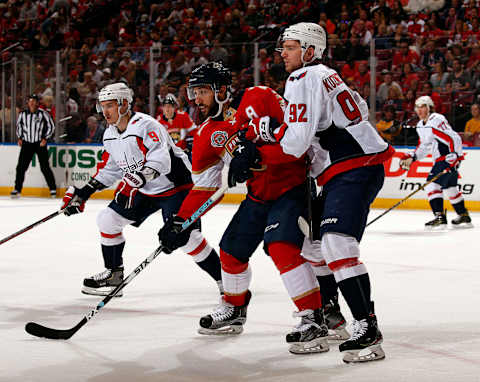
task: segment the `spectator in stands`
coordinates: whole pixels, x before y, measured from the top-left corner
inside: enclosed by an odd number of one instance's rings
[[[474,89],[477,95],[480,91],[480,63],[479,63],[472,68],[471,69],[469,73],[471,80],[472,89]]]
[[[428,40],[425,45],[425,49],[422,55],[421,60],[421,66],[425,68],[428,72],[432,71],[436,63],[441,61],[442,62],[445,60],[444,55],[436,48],[434,40]]]
[[[453,62],[452,71],[449,76],[447,82],[450,83],[453,91],[462,91],[470,89],[470,84],[471,80],[468,74],[464,71],[463,66],[459,59],[454,59]]]
[[[201,51],[200,47],[196,46],[195,45],[192,49],[192,57],[189,61],[188,66],[189,64],[189,70],[190,72],[195,68],[200,65],[208,63],[208,61],[202,54],[201,56]]]
[[[40,106],[40,108],[48,112],[51,116],[54,121],[55,119],[56,111],[55,106],[53,103],[53,96],[49,95],[43,95],[41,99]]]
[[[403,39],[400,41],[399,50],[394,55],[393,59],[392,68],[397,68],[406,63],[409,63],[417,67],[419,64],[420,59],[418,54],[413,50],[409,48],[409,43],[407,39]]]
[[[72,118],[67,121],[66,124],[64,134],[65,132],[64,141],[67,143],[80,143],[84,141],[86,136],[86,132],[87,128],[83,118],[81,118],[80,113],[74,112],[70,114]]]
[[[401,78],[402,90],[404,92],[405,92],[410,88],[416,89],[420,80],[418,74],[414,72],[413,73],[412,67],[410,63],[405,63],[403,66],[403,70]]]
[[[383,110],[380,121],[378,121],[376,125],[377,129],[382,137],[389,143],[393,144],[393,139],[401,133],[402,128],[400,122],[395,120],[396,112],[394,105],[386,105]]]
[[[347,45],[348,51],[349,52],[347,58],[346,56],[347,61],[352,61],[367,60],[369,55],[369,51],[368,48],[360,44],[359,38],[355,35],[352,35],[346,45]]]
[[[91,116],[87,118],[87,127],[86,136],[84,140],[84,143],[102,143],[103,141],[103,136],[105,129],[99,122],[97,118],[93,115],[91,115]]]
[[[357,89],[361,89],[365,86],[364,85],[370,82],[370,73],[368,70],[367,63],[362,61],[358,64],[358,68],[353,78]]]
[[[392,86],[388,89],[388,93],[387,98],[384,104],[385,105],[392,105],[394,106],[396,110],[400,111],[401,109],[402,104],[403,100],[403,95],[401,91],[401,90],[394,86]]]
[[[416,94],[414,90],[410,88],[406,92],[404,100],[403,99],[401,110],[408,112],[413,112],[416,98]]]
[[[439,113],[444,114],[445,112],[442,100],[438,92],[434,91],[431,83],[427,81],[427,82],[423,83],[423,84],[422,88],[418,95],[426,95],[430,96],[430,97],[434,103],[435,107],[435,110]]]
[[[474,134],[480,134],[480,105],[476,103],[472,104],[470,109],[472,117],[471,119],[466,122],[464,134],[465,140],[472,140]]]
[[[69,96],[66,102],[66,115],[72,115],[72,113],[79,113],[80,96],[78,92],[77,88],[73,87],[75,88],[71,88],[69,92]]]
[[[392,47],[392,36],[388,31],[387,25],[382,23],[378,25],[377,29],[377,33],[375,37],[375,49],[379,49],[382,50],[387,49],[391,49]]]
[[[228,65],[228,56],[229,56],[228,52],[225,48],[220,45],[220,40],[216,37],[213,41],[213,47],[211,51],[210,52],[210,61],[221,61],[226,65]]]
[[[397,88],[401,95],[402,93],[402,89],[400,85],[395,81],[393,81],[392,73],[389,70],[385,69],[380,73],[383,75],[383,81],[379,87],[377,93],[377,99],[378,101],[381,105],[387,100],[390,88],[393,87]]]
[[[445,63],[443,61],[439,61],[434,64],[434,72],[430,77],[430,82],[432,85],[434,90],[437,91],[444,91],[446,85],[448,81],[449,75],[446,71]]]

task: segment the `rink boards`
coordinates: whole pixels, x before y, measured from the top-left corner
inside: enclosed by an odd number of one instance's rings
[[[102,145],[60,145],[54,144],[49,146],[49,160],[56,179],[59,190],[59,195],[63,195],[64,189],[70,185],[81,186],[95,173],[97,164],[100,160]],[[408,172],[399,168],[399,157],[401,152],[411,151],[413,147],[407,148],[397,148],[394,157],[385,164],[386,177],[384,186],[372,207],[377,208],[388,208],[404,198],[425,183],[426,178],[433,162],[430,157],[423,160],[414,162]],[[467,207],[472,210],[480,211],[480,148],[469,148],[464,150],[465,158],[460,167],[459,187],[465,198]],[[19,146],[11,144],[2,144],[0,148],[0,160],[2,164],[2,170],[0,174],[0,194],[9,194],[13,187],[19,150]],[[49,192],[43,176],[40,171],[38,160],[35,158],[26,175],[22,195],[29,196],[48,196]],[[402,204],[398,208],[422,209],[429,208],[426,192],[422,190],[418,192]],[[223,201],[229,203],[238,203],[243,199],[247,189],[242,185],[230,189]],[[106,190],[97,193],[92,197],[110,199],[113,195],[114,186]],[[224,173],[224,181],[226,181],[226,173]]]

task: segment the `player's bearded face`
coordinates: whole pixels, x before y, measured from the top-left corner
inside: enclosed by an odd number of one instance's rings
[[[194,89],[195,100],[195,104],[198,106],[202,120],[205,120],[208,116],[210,111],[215,103],[214,98],[214,94],[213,90],[209,87],[205,86],[206,87],[199,87]]]
[[[303,66],[301,58],[302,54],[302,50],[299,42],[294,40],[287,40],[283,42],[281,56],[284,62],[286,71],[291,72]]]

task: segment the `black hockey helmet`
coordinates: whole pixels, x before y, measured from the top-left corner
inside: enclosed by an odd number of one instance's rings
[[[168,93],[165,97],[161,105],[170,104],[175,107],[179,106],[176,98],[172,93]]]
[[[192,100],[195,98],[193,90],[196,87],[208,85],[211,86],[212,90],[217,94],[222,85],[227,87],[227,98],[229,98],[231,91],[230,87],[232,83],[232,78],[230,70],[224,66],[222,62],[211,62],[199,66],[192,71],[189,78],[187,91],[189,99]]]

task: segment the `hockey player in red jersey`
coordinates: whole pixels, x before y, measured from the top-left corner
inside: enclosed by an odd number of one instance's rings
[[[162,103],[162,113],[157,116],[157,120],[163,125],[165,126],[175,144],[185,151],[191,161],[191,152],[194,133],[196,129],[196,126],[190,117],[186,112],[178,110],[178,103],[176,98],[173,94],[169,93],[165,97]]]
[[[321,63],[323,53],[326,48],[326,35],[323,27],[313,23],[298,23],[285,29],[279,40],[279,50],[290,76],[287,80],[284,97],[289,104],[281,124],[267,116],[251,122],[247,136],[256,142],[278,142],[285,153],[299,157],[308,152],[312,160],[311,174],[323,188],[320,202],[315,206],[313,212],[317,225],[314,231],[314,238],[320,251],[313,251],[312,255],[317,257],[320,264],[324,264],[325,271],[333,272],[336,281],[354,317],[352,337],[340,345],[340,351],[344,353],[344,362],[364,362],[383,359],[385,355],[380,345],[383,338],[378,326],[371,297],[369,276],[366,268],[359,258],[360,254],[359,243],[363,235],[370,206],[383,184],[385,175],[382,164],[393,155],[394,149],[384,141],[368,120],[368,108],[366,102],[355,92],[351,90],[334,70]]]
[[[85,203],[93,193],[112,185],[119,180],[114,199],[97,217],[102,253],[106,270],[84,280],[82,293],[94,295],[108,295],[123,279],[123,251],[125,244],[123,229],[126,225],[139,226],[151,215],[160,210],[164,221],[177,212],[182,202],[192,186],[191,165],[183,151],[174,144],[164,127],[153,118],[145,114],[132,111],[133,91],[123,83],[114,83],[106,86],[99,92],[97,110],[103,113],[108,125],[103,138],[104,152],[97,172],[83,188],[69,187],[64,197],[62,209],[67,216],[83,212]],[[200,223],[194,223],[188,231],[192,234],[182,248],[185,253],[189,254],[199,267],[206,272],[216,281],[221,293],[223,292],[219,257],[206,241],[200,231]],[[121,297],[121,291],[116,296]]]
[[[238,126],[256,116],[271,115],[275,118],[283,118],[283,99],[271,89],[264,87],[247,88],[234,120],[228,122],[226,115],[231,80],[230,73],[219,63],[210,63],[194,70],[191,75],[188,90],[206,120],[200,126],[194,139],[192,172],[195,184],[176,216],[168,221],[158,234],[162,245],[173,250],[188,240],[188,234],[179,231],[184,220],[206,200],[221,184],[221,172],[224,164],[229,165],[228,181],[230,186],[247,181],[248,194],[229,224],[220,242],[220,257],[222,265],[222,279],[225,291],[224,302],[212,313],[201,318],[199,333],[204,334],[237,334],[242,333],[251,294],[249,288],[251,277],[249,258],[263,240],[265,250],[277,267],[286,288],[298,310],[294,315],[302,319],[300,323],[286,338],[292,353],[298,354],[324,352],[329,349],[327,340],[328,330],[325,324],[318,284],[311,266],[300,254],[304,238],[297,224],[297,218],[305,213],[306,181],[306,162],[303,156],[299,158],[284,154],[279,145],[267,145],[256,148],[254,144],[239,137]]]

